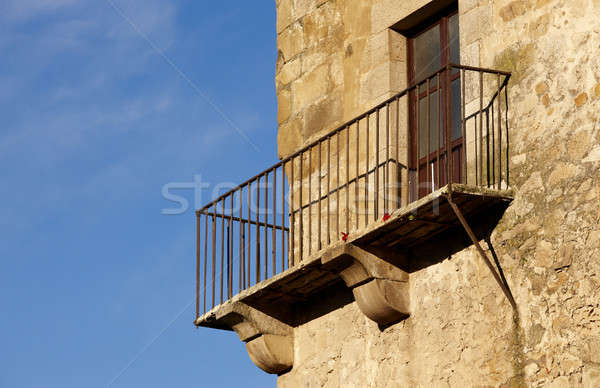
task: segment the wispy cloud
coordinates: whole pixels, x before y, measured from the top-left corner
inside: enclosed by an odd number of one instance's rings
[[[27,1],[5,1],[1,7],[6,12],[0,18],[12,22],[11,33],[0,36],[0,46],[10,53],[10,60],[0,64],[0,101],[7,112],[0,136],[0,164],[19,166],[19,170],[3,170],[0,176],[6,184],[0,195],[5,202],[11,199],[11,210],[2,219],[5,227],[17,223],[26,229],[36,210],[66,207],[75,200],[114,198],[115,190],[125,194],[150,189],[139,185],[143,174],[169,173],[159,166],[166,158],[179,159],[178,165],[190,165],[213,152],[228,141],[228,123],[208,112],[212,109],[198,98],[196,91],[165,63],[132,27],[103,2],[61,0],[57,1]],[[131,14],[139,28],[158,45],[167,49],[175,39],[174,20],[177,12],[173,4],[152,0],[129,0],[119,2],[120,7]],[[252,122],[234,111],[231,120]],[[35,29],[22,27],[34,20]]]
[[[3,15],[3,19],[13,21],[18,21],[22,22],[49,12],[53,12],[61,8],[71,6],[77,4],[78,0],[5,0],[0,7]]]

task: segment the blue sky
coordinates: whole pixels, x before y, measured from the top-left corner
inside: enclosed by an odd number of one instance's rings
[[[161,210],[174,206],[161,195],[162,186],[171,182],[190,182],[196,174],[212,184],[224,181],[239,182],[276,162],[276,105],[274,80],[275,56],[275,1],[222,2],[206,1],[124,0],[3,0],[0,4],[0,169],[2,214],[0,218],[1,308],[0,387],[240,387],[273,387],[276,380],[251,364],[243,345],[234,333],[194,328],[195,252],[193,208],[179,215],[164,215]],[[240,131],[257,146],[257,151],[240,135]],[[192,200],[191,190],[178,193]]]

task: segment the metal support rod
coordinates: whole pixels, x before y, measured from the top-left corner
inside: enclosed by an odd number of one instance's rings
[[[516,303],[510,290],[508,287],[508,285],[503,282],[483,249],[479,243],[474,233],[467,222],[462,213],[458,207],[453,201],[450,193],[446,197],[447,200],[460,222],[472,241],[480,255],[491,272],[494,278],[499,285],[505,295],[509,301],[514,310],[518,310],[517,309]]]
[[[203,311],[205,314],[206,310],[206,288],[207,270],[207,266],[208,258],[207,260],[208,250],[207,252],[208,244],[208,216],[205,216],[204,241],[204,263],[203,290]]]
[[[197,232],[196,241],[196,320],[200,314],[200,256],[200,214],[196,214],[196,234]]]

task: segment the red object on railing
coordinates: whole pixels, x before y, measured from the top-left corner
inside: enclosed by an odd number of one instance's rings
[[[385,213],[383,217],[383,222],[385,222],[389,220],[391,216],[390,215],[389,213]]]
[[[346,242],[348,238],[349,234],[350,233],[347,233],[341,232],[342,238],[343,241]]]

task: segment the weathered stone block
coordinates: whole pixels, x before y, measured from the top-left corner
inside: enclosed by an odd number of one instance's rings
[[[330,84],[329,73],[329,67],[325,64],[318,67],[309,73],[305,74],[292,85],[293,103],[293,112],[296,113],[301,111],[309,105],[314,103],[318,100],[324,98],[329,89]]]
[[[278,35],[277,44],[278,42],[278,49],[282,52],[286,62],[290,60],[295,57],[304,50],[305,46],[303,31],[302,25],[299,23],[295,23],[291,25]]]
[[[279,92],[277,101],[278,105],[278,122],[281,123],[285,122],[290,117],[291,111],[291,95],[289,90],[286,89]]]

